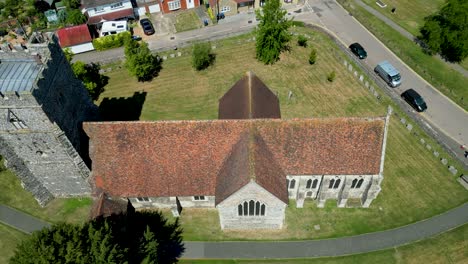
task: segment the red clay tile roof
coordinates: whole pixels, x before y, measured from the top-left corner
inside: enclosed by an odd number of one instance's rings
[[[219,101],[219,106],[218,119],[241,119],[264,118],[281,118],[279,101],[275,94],[252,72],[247,72],[245,76],[235,83],[231,89],[227,91]]]
[[[111,215],[114,214],[126,213],[129,206],[131,206],[128,201],[124,201],[118,198],[116,199],[110,199],[105,193],[101,193],[98,198],[94,203],[91,209],[90,218],[92,219],[96,218],[100,216],[106,217]]]
[[[126,18],[134,18],[135,14],[132,8],[128,8],[122,10],[116,11],[109,13],[107,13],[91,17],[88,18],[88,20],[87,24],[96,24],[100,23],[104,21],[112,21],[121,19]]]
[[[92,41],[92,37],[91,36],[87,25],[86,24],[82,24],[82,25],[64,28],[57,30],[56,34],[59,40],[59,43],[62,48],[68,47],[81,44],[87,43]]]
[[[379,170],[384,128],[384,118],[367,119],[363,118],[331,118],[322,119],[280,120],[276,119],[191,121],[132,122],[92,122],[84,123],[84,128],[90,139],[90,154],[93,161],[92,168],[96,186],[112,196],[135,197],[218,195],[223,199],[245,185],[247,178],[243,178],[247,171],[249,179],[253,177],[259,184],[282,200],[287,201],[285,175],[356,174],[361,175],[378,174]],[[254,149],[247,150],[245,134],[253,138]],[[254,161],[254,170],[241,166],[249,166]],[[245,165],[248,154],[250,163]]]

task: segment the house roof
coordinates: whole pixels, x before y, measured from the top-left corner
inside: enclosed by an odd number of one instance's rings
[[[90,42],[92,41],[92,38],[87,25],[85,24],[81,24],[83,25],[74,26],[60,29],[56,31],[56,34],[59,40],[59,43],[62,48],[78,45]]]
[[[117,11],[112,12],[108,13],[100,14],[96,16],[89,17],[88,20],[87,24],[96,24],[100,23],[104,21],[111,21],[118,20],[124,18],[135,17],[134,12],[132,8],[128,8],[126,9],[120,9]]]
[[[10,59],[0,59],[0,92],[4,93],[23,92],[30,92],[34,88],[34,84],[38,76],[42,66],[32,57],[28,58]]]
[[[273,119],[235,120],[132,122],[92,122],[84,123],[84,128],[91,141],[90,154],[93,161],[93,175],[96,187],[114,196],[137,197],[220,195],[217,204],[251,180],[255,181],[283,201],[287,199],[285,175],[377,175],[379,170],[385,118],[330,118],[328,119],[297,119],[287,120]]]
[[[219,101],[218,119],[241,119],[264,118],[281,118],[279,101],[275,94],[253,73],[249,71],[246,75],[237,82],[234,85],[231,89],[227,91]]]
[[[123,2],[127,2],[124,0],[83,0],[81,1],[82,7],[88,8],[101,6],[114,3]]]

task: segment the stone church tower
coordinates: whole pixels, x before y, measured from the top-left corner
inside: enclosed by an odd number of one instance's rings
[[[7,44],[0,46],[0,155],[4,158],[6,166],[15,172],[20,179],[24,188],[32,193],[38,202],[43,205],[55,197],[64,197],[89,195],[91,191],[87,179],[90,172],[84,160],[87,160],[87,139],[81,128],[82,121],[96,120],[97,108],[90,99],[86,90],[80,80],[76,79],[54,35],[50,34],[35,34],[26,45],[18,46]]]

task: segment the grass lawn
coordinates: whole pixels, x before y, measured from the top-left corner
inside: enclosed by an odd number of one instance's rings
[[[4,225],[0,223],[0,263],[8,263],[9,258],[13,256],[16,246],[24,239],[28,237],[28,235],[14,229],[8,226]]]
[[[388,98],[383,97],[384,104],[380,104],[361,83],[346,71],[338,56],[343,56],[326,36],[304,28],[298,28],[299,33],[308,33],[312,38],[309,42],[319,51],[316,65],[309,65],[307,60],[310,49],[299,47],[293,41],[291,52],[283,54],[280,61],[272,66],[266,66],[255,61],[255,47],[250,34],[217,42],[215,51],[217,55],[215,65],[202,72],[195,72],[190,65],[190,48],[182,49],[183,56],[169,59],[165,61],[159,76],[151,82],[139,83],[133,78],[129,77],[125,69],[116,67],[114,71],[106,73],[110,78],[109,83],[101,97],[131,97],[134,92],[143,90],[147,92],[140,119],[145,120],[198,119],[217,119],[218,100],[247,70],[252,70],[279,96],[283,118],[304,117],[367,116],[383,116],[386,112],[385,105],[390,102]],[[221,232],[216,210],[184,209],[180,218],[184,231],[184,240],[287,239],[310,239],[359,234],[396,227],[433,216],[468,201],[468,193],[426,148],[400,124],[397,117],[391,117],[385,167],[385,177],[380,195],[369,209],[356,208],[342,209],[336,208],[336,201],[329,201],[324,209],[318,209],[312,201],[306,202],[304,209],[297,209],[293,206],[287,207],[286,228],[280,231],[260,232]],[[333,83],[326,81],[326,75],[334,69],[338,75]],[[439,151],[437,145],[427,137],[426,141]],[[294,93],[292,99],[288,100],[287,95],[290,90]],[[312,227],[318,224],[322,228],[317,231]],[[412,130],[421,133],[417,127]]]
[[[186,11],[175,14],[176,18],[175,29],[176,27],[176,32],[180,32],[185,31],[196,29],[201,27],[201,23],[200,19],[196,13],[192,10],[187,10],[189,11]]]
[[[30,193],[24,190],[21,186],[20,180],[10,171],[6,170],[0,172],[0,203],[12,207],[30,214],[44,220],[54,223],[61,221],[72,223],[81,223],[87,219],[92,201],[90,198],[76,198],[64,199],[66,198],[55,199],[49,203],[46,207],[41,207]]]
[[[468,90],[466,86],[468,83],[468,79],[461,74],[452,69],[443,62],[432,56],[425,54],[419,46],[407,39],[380,20],[355,3],[351,0],[338,0],[346,9],[370,31],[399,57],[415,71],[437,89],[456,103],[466,110],[468,110]]]
[[[363,254],[339,257],[307,259],[257,260],[182,260],[178,263],[185,264],[262,264],[270,263],[293,264],[335,264],[374,263],[384,264],[403,263],[408,264],[431,263],[435,264],[456,263],[467,263],[468,259],[468,224],[435,237],[408,245],[398,247],[391,249]]]

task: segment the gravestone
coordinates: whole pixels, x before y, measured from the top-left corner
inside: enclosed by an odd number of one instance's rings
[[[455,175],[459,172],[458,171],[454,166],[449,166],[448,170],[449,168],[449,171],[453,174],[451,175]]]
[[[348,66],[348,70],[351,72],[353,69],[352,65],[350,63]]]
[[[369,84],[370,85],[368,81],[365,82],[365,87],[368,88],[369,88]]]
[[[425,144],[425,140],[422,138],[421,137],[420,142],[423,144]]]
[[[364,76],[362,75],[360,75],[359,79],[362,83],[364,79]]]
[[[183,54],[180,52],[178,52],[177,55],[179,57]]]
[[[408,131],[411,131],[413,127],[412,125],[408,123],[406,127]]]
[[[427,143],[426,147],[429,151],[430,150],[433,148],[428,144]]]
[[[401,117],[400,121],[402,124],[406,124],[406,119],[402,118]]]
[[[447,165],[448,162],[447,159],[443,158],[442,157],[441,162],[443,165]]]
[[[162,58],[163,60],[167,60],[167,56],[163,56]]]
[[[170,54],[170,57],[173,58],[175,57],[175,54]]]
[[[439,156],[439,152],[435,151],[434,150],[433,154],[436,158],[437,157]]]

